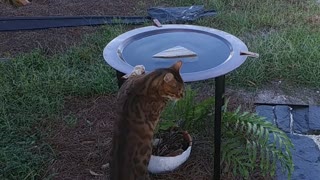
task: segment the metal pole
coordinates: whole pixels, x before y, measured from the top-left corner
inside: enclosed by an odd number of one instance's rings
[[[214,130],[214,174],[213,179],[216,180],[220,180],[220,176],[221,170],[220,166],[221,146],[221,127],[222,111],[222,107],[224,104],[225,81],[225,77],[223,74],[222,76],[216,77],[215,80],[215,111]]]

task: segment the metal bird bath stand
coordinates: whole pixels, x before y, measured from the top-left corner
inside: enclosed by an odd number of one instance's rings
[[[246,60],[247,56],[254,55],[249,52],[246,45],[239,39],[232,35],[222,31],[206,27],[190,25],[164,25],[160,27],[151,26],[135,29],[120,35],[111,41],[105,48],[103,52],[104,58],[109,65],[117,70],[118,85],[121,86],[122,83],[120,78],[125,74],[130,73],[136,65],[144,65],[147,73],[157,68],[168,67],[178,60],[183,60],[183,65],[181,71],[181,75],[185,83],[186,82],[196,81],[215,78],[215,110],[214,133],[214,142],[215,146],[214,159],[214,179],[220,179],[220,160],[221,138],[221,129],[222,107],[224,104],[224,100],[223,96],[225,91],[225,75],[238,67]]]

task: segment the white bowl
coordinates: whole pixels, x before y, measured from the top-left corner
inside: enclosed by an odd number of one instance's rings
[[[182,154],[175,156],[171,157],[157,156],[151,155],[151,158],[149,162],[148,169],[149,172],[155,174],[169,172],[174,170],[177,168],[187,160],[190,155],[191,151],[192,144],[192,140],[189,134],[188,135],[190,139],[189,146]]]

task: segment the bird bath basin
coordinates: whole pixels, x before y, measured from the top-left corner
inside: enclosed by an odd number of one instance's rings
[[[120,35],[111,41],[105,48],[103,54],[104,58],[108,64],[117,70],[125,74],[130,73],[136,65],[144,65],[147,72],[162,67],[168,67],[178,60],[183,60],[183,65],[181,71],[182,78],[185,82],[202,80],[220,76],[225,74],[237,68],[246,60],[247,56],[240,53],[245,54],[248,50],[246,46],[241,40],[234,36],[225,32],[219,30],[206,27],[190,25],[164,25],[161,27],[149,26],[132,30]],[[175,55],[164,57],[160,55],[178,47],[182,52]],[[182,54],[187,52],[191,54]]]

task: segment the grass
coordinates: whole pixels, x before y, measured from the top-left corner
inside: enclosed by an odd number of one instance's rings
[[[238,37],[246,43],[250,51],[260,53],[260,58],[256,59],[248,58],[246,62],[239,68],[228,76],[228,82],[233,85],[244,87],[249,86],[259,87],[273,80],[282,80],[293,84],[317,88],[320,88],[320,65],[319,61],[320,53],[320,25],[319,21],[312,22],[312,17],[319,16],[320,4],[316,4],[314,0],[267,0],[263,1],[257,0],[241,0],[237,1],[233,0],[209,0],[205,1],[197,0],[181,0],[176,2],[172,5],[181,6],[196,4],[205,4],[207,8],[212,8],[217,10],[218,14],[215,18],[203,19],[195,24],[211,27],[222,30],[230,33]]]
[[[261,84],[273,80],[283,80],[300,85],[305,85],[318,88],[320,87],[320,70],[319,72],[320,65],[319,60],[320,54],[319,50],[320,46],[320,33],[312,33],[312,30],[307,27],[299,27],[291,29],[280,30],[271,34],[266,37],[256,37],[249,43],[258,52],[263,52],[260,53],[262,57],[256,60],[249,60],[244,66],[234,73],[230,78],[241,85],[239,82],[246,82],[250,81],[256,84]]]
[[[38,51],[18,57],[9,62],[0,63],[0,82],[1,86],[0,93],[0,179],[39,179],[44,172],[46,166],[52,159],[54,154],[51,150],[49,145],[43,142],[43,138],[50,133],[41,131],[41,123],[45,123],[45,121],[53,121],[62,116],[62,112],[65,96],[89,96],[95,94],[102,94],[115,92],[116,88],[115,83],[115,74],[111,68],[107,66],[102,57],[102,49],[107,42],[120,32],[115,29],[106,29],[103,33],[87,39],[86,43],[82,46],[73,48],[63,55],[58,55],[48,58]],[[76,123],[74,117],[70,117],[65,119],[68,124],[72,124]]]
[[[120,25],[104,29],[86,40],[82,46],[71,48],[68,52],[50,57],[46,57],[41,51],[37,51],[17,57],[11,61],[0,63],[0,179],[40,179],[45,174],[46,166],[53,160],[54,154],[48,144],[43,139],[51,132],[42,130],[42,124],[59,119],[62,115],[64,100],[65,96],[89,96],[98,94],[113,93],[116,89],[114,72],[105,63],[102,57],[102,48],[117,35],[125,30]],[[284,80],[300,86],[320,87],[320,65],[319,61],[320,53],[320,37],[319,22],[310,21],[315,15],[319,14],[320,6],[309,0],[218,0],[194,1],[190,0],[168,1],[160,1],[164,3],[179,6],[186,6],[196,4],[205,4],[207,8],[215,8],[219,14],[213,18],[208,18],[198,21],[196,24],[220,29],[240,37],[248,46],[249,50],[260,54],[260,58],[256,59],[249,58],[241,67],[227,76],[230,83],[237,86],[250,86],[259,87],[271,81],[278,80]],[[73,117],[68,117],[64,120],[72,126],[77,120]]]

